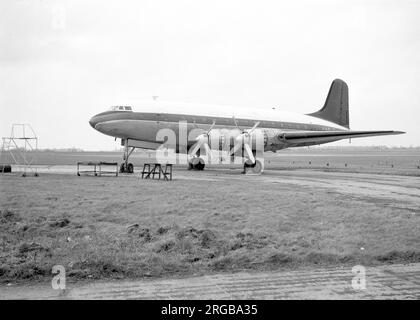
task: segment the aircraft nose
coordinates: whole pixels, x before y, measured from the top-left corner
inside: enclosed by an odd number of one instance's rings
[[[90,124],[92,128],[96,128],[95,127],[97,123],[96,116],[94,116],[89,120],[89,124]]]

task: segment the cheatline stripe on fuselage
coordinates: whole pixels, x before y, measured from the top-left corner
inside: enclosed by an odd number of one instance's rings
[[[201,115],[174,114],[166,113],[149,113],[135,112],[113,111],[106,111],[95,116],[98,123],[109,121],[122,120],[143,120],[152,121],[173,122],[186,121],[189,123],[201,124],[210,126],[215,121],[216,125],[219,126],[234,127],[235,125],[232,117],[203,116]],[[346,130],[318,124],[298,123],[293,122],[273,121],[252,119],[235,118],[236,121],[239,127],[250,127],[254,126],[256,122],[259,122],[259,127],[273,129],[294,130],[317,131],[346,131]]]

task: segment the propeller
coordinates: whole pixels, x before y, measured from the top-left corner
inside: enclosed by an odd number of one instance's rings
[[[234,115],[232,116],[235,126],[242,132],[245,130],[242,130],[239,126],[237,121]]]
[[[214,127],[216,123],[214,120],[208,131],[204,133],[197,136],[195,140],[196,140],[196,142],[192,147],[190,150],[190,154],[194,156],[203,145],[206,152],[206,153],[210,158],[211,156],[211,151],[209,145],[209,139],[210,133]]]
[[[243,146],[246,153],[248,157],[252,162],[253,163],[255,162],[255,158],[253,154],[252,149],[249,144],[250,142],[250,138],[252,134],[260,123],[261,122],[256,122],[252,128],[248,130],[246,129],[241,131],[243,132],[235,138],[235,143],[233,147],[229,152],[229,155],[232,155],[236,153]],[[235,124],[239,130],[235,117],[234,119]]]

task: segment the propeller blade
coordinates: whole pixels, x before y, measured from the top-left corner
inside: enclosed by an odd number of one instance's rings
[[[204,147],[206,154],[210,161],[211,161],[212,156],[212,152],[208,144],[209,143],[204,143]]]
[[[248,158],[253,162],[251,163],[255,163],[255,158],[252,151],[251,146],[250,148],[249,144],[245,143],[244,145],[244,149],[247,154]]]
[[[242,143],[238,141],[235,141],[235,143],[232,149],[229,151],[228,156],[231,156],[235,154],[238,150],[242,148]]]
[[[242,133],[240,134],[235,138],[235,142],[239,142],[244,141],[246,133]]]
[[[201,144],[198,140],[191,148],[189,151],[189,153],[190,155],[195,156],[197,152],[200,148],[202,143]]]
[[[207,136],[206,134],[202,134],[198,136],[197,136],[195,140],[196,140],[196,143],[190,148],[190,152],[189,152],[192,156],[196,155],[196,154],[201,147],[207,140]]]
[[[209,135],[211,131],[214,127],[216,123],[216,121],[213,121],[212,125],[211,126],[207,132],[207,135]]]
[[[256,128],[260,123],[261,122],[256,122],[252,128],[248,131],[248,134],[251,134]]]
[[[196,155],[196,154],[200,148],[204,145],[204,147],[207,153],[207,148],[209,148],[208,143],[208,136],[205,132],[204,134],[201,134],[196,137],[196,142],[191,148],[189,153],[193,156]]]
[[[201,134],[197,136],[195,140],[198,141],[202,142],[203,143],[207,141],[208,141],[208,139],[207,134],[203,133],[205,134]]]
[[[243,131],[239,126],[236,119],[234,115],[232,116],[235,126],[241,131]]]

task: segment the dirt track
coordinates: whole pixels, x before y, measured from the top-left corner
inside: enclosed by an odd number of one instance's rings
[[[355,290],[352,286],[352,279],[356,276],[347,268],[330,268],[281,272],[219,274],[215,275],[166,280],[153,280],[100,282],[80,285],[70,284],[64,293],[53,290],[47,285],[7,287],[0,290],[0,299],[420,299],[420,263],[405,265],[392,265],[373,267],[366,267],[366,290]]]

